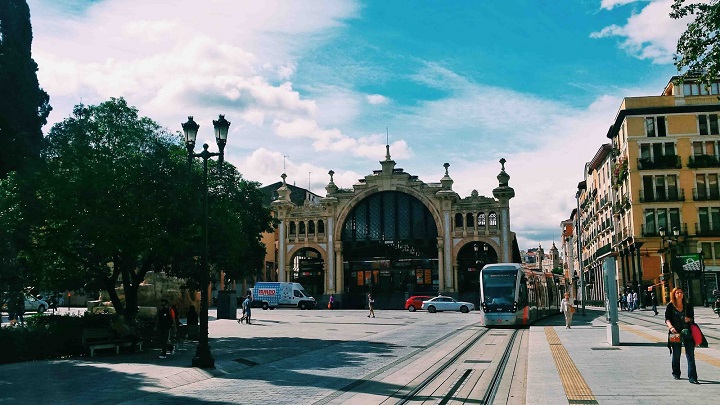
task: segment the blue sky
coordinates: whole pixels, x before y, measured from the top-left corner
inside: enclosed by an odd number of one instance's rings
[[[671,62],[675,44],[686,23],[669,19],[671,0],[479,1],[296,1],[174,0],[29,0],[34,34],[33,55],[40,68],[38,76],[54,107],[45,130],[69,115],[74,104],[94,104],[120,95],[146,115],[175,132],[190,114],[201,124],[199,137],[214,146],[211,120],[223,113],[232,123],[226,154],[246,178],[268,184],[278,181],[284,169],[289,181],[323,195],[332,168],[336,185],[350,188],[358,179],[380,167],[378,161],[384,159],[387,127],[393,159],[405,170],[426,182],[438,182],[444,173],[443,163],[449,162],[455,190],[464,198],[475,189],[482,195],[491,196],[503,156],[517,197],[511,201],[511,229],[517,233],[521,250],[559,240],[560,222],[568,218],[575,204],[574,195],[584,167],[602,144],[624,96],[658,95],[676,71]]]

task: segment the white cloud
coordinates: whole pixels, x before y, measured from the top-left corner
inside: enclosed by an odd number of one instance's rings
[[[602,0],[601,4],[601,8],[604,9],[610,10],[614,8],[615,7],[633,3],[640,2],[647,2],[652,0]]]
[[[367,95],[367,99],[368,103],[374,105],[382,104],[386,104],[390,101],[385,96],[378,94],[374,94],[370,95]]]
[[[612,25],[605,27],[600,31],[591,33],[590,38],[600,38],[617,37],[621,38],[620,47],[631,55],[640,59],[648,59],[655,63],[663,64],[672,62],[672,57],[676,50],[677,40],[685,29],[692,17],[687,17],[680,20],[672,20],[669,15],[673,0],[659,0],[648,3],[639,13],[630,16],[624,26]],[[607,3],[612,6],[622,3],[622,1],[604,1],[603,6]]]

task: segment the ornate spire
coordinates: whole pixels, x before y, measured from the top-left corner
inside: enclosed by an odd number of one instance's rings
[[[328,184],[325,188],[327,193],[331,194],[338,191],[338,188],[334,183],[333,177],[335,173],[332,169],[328,173],[330,177],[330,180]]]
[[[452,186],[454,182],[450,176],[449,175],[448,169],[450,165],[449,163],[444,163],[443,166],[445,169],[445,174],[441,181],[442,188],[446,190],[451,190]]]

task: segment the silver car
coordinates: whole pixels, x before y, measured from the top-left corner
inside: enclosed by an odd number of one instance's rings
[[[439,296],[422,302],[422,309],[432,313],[439,311],[459,311],[463,313],[467,313],[475,308],[474,304],[467,302],[458,301],[451,297],[443,296]]]

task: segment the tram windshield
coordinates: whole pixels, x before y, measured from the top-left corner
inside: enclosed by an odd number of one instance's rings
[[[515,288],[518,271],[514,269],[512,270],[503,270],[483,271],[482,275],[483,289],[483,295],[484,303],[490,305],[511,305],[515,300]]]

